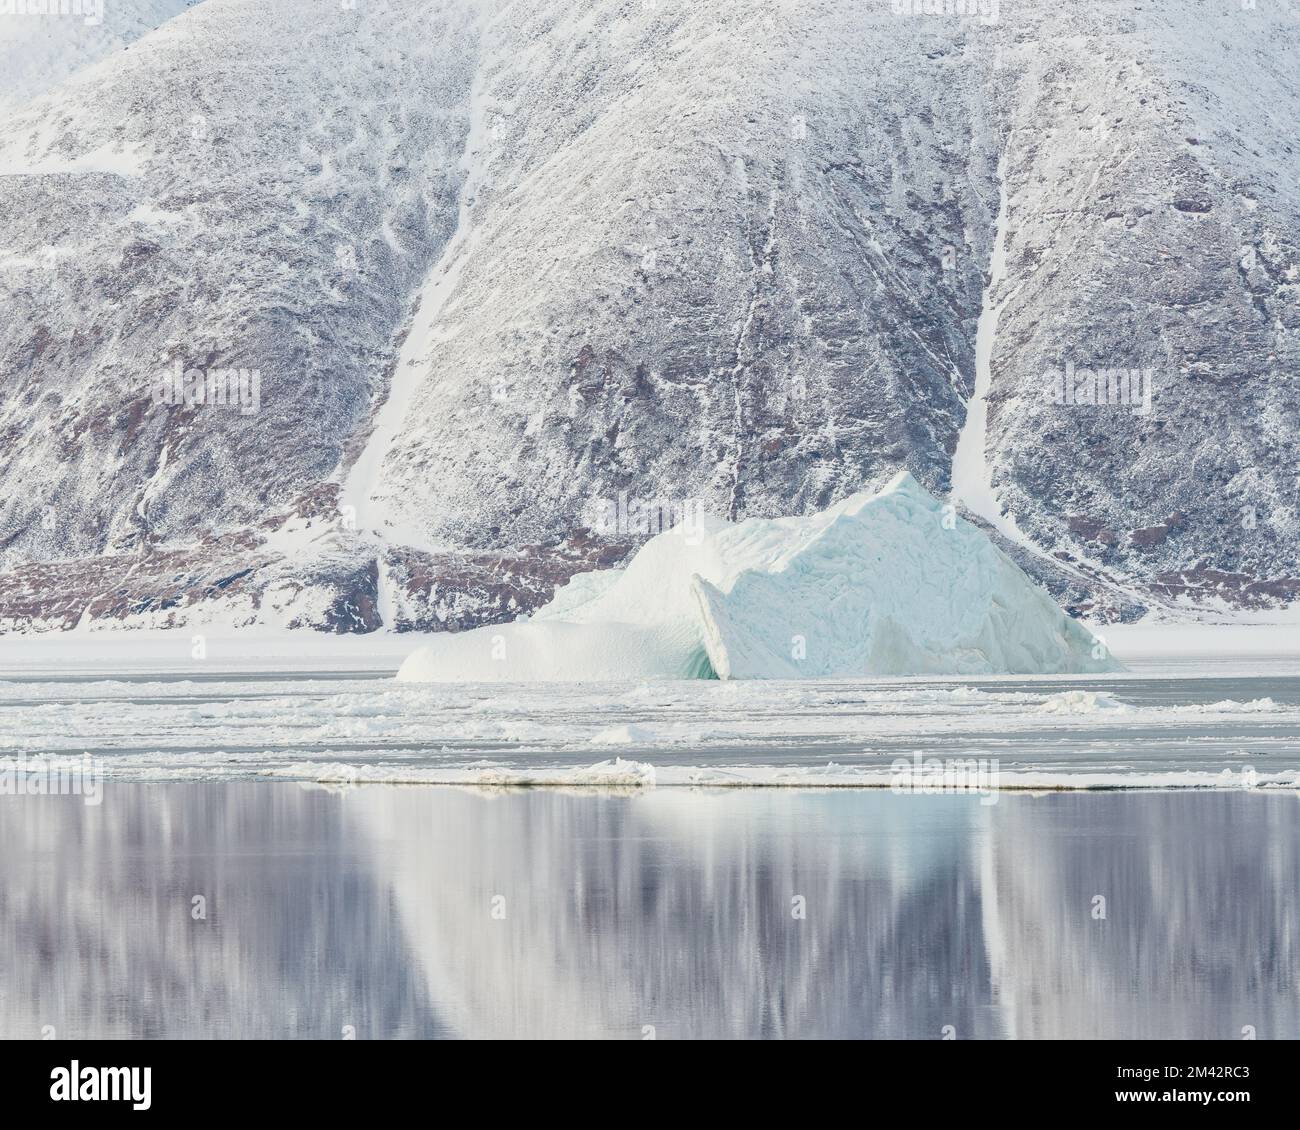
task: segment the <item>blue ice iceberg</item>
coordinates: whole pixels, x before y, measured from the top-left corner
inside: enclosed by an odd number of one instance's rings
[[[397,678],[409,681],[588,681],[652,677],[743,679],[849,678],[867,676],[1091,673],[1123,669],[1086,627],[1069,617],[976,527],[936,500],[904,471],[877,493],[858,493],[814,516],[727,522],[713,517],[671,529],[649,540],[623,569],[577,575],[531,618],[457,634],[437,634],[405,660]]]

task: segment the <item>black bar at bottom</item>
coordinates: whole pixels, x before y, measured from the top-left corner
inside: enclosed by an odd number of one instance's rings
[[[836,1102],[859,1100],[876,1103],[894,1091],[898,1100],[922,1104],[926,1118],[946,1110],[969,1113],[972,1102],[994,1102],[999,1112],[1062,1110],[1073,1114],[1132,1107],[1142,1109],[1241,1108],[1257,1114],[1289,1100],[1294,1091],[1296,1044],[1284,1041],[1196,1042],[890,1042],[831,1048],[810,1044],[711,1050],[716,1064],[701,1063],[699,1048],[678,1062],[672,1049],[514,1045],[508,1048],[357,1041],[282,1043],[246,1042],[52,1042],[11,1042],[5,1047],[6,1123],[20,1125],[14,1116],[69,1112],[94,1117],[112,1108],[134,1115],[315,1114],[332,1119],[394,1105],[476,1094],[496,1108],[502,1101],[553,1107],[560,1089],[571,1103],[585,1098],[631,1102],[643,1116],[662,1101],[666,1116],[680,1117],[683,1099],[707,1083],[716,1100],[731,1105]],[[681,1088],[671,1085],[679,1070]]]

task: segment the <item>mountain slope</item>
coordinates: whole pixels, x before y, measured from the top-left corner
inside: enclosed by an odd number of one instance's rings
[[[203,535],[257,523],[328,479],[366,413],[372,387],[389,364],[410,296],[453,228],[477,13],[458,5],[393,5],[389,19],[301,2],[272,6],[232,0],[200,5],[139,42],[134,50],[79,76],[12,119],[3,132],[4,299],[11,316],[0,332],[0,356],[7,378],[0,433],[5,452],[0,528],[9,561],[62,558],[196,542]],[[154,403],[155,385],[180,372],[243,369],[259,373],[255,411]],[[197,84],[213,57],[223,66]]]
[[[1054,17],[1038,22],[1035,37],[1003,51],[1010,84],[1003,149],[1007,203],[1006,273],[993,295],[1001,310],[992,347],[988,445],[994,491],[1030,541],[1113,578],[1131,578],[1148,596],[1253,603],[1299,594],[1297,484],[1300,467],[1300,195],[1293,125],[1299,90],[1300,20],[1198,3],[1154,6],[1113,22]],[[1078,370],[1139,370],[1151,382],[1149,412],[1125,406],[1062,406],[1050,402],[1047,374],[1071,364]]]
[[[943,489],[971,372],[970,334],[979,302],[978,253],[945,272],[942,251],[987,230],[991,164],[969,153],[985,112],[975,100],[978,45],[935,63],[954,95],[919,119],[914,109],[928,94],[911,65],[934,41],[923,25],[849,3],[820,6],[588,5],[553,2],[510,6],[490,29],[479,97],[485,128],[472,137],[466,244],[453,291],[431,314],[407,355],[420,377],[370,491],[376,529],[396,528],[435,544],[508,545],[560,536],[622,490],[642,499],[697,499],[729,517],[813,510],[907,466],[930,486]],[[863,41],[886,49],[885,61],[861,51]]]

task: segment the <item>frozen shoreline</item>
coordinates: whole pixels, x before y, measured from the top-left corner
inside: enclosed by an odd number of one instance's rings
[[[1191,665],[1190,673],[1037,678],[725,682],[698,680],[584,684],[402,684],[382,672],[170,672],[160,675],[35,673],[0,679],[0,761],[79,762],[88,755],[105,778],[149,780],[282,779],[344,787],[365,783],[628,788],[685,787],[891,787],[901,762],[919,762],[924,769],[904,770],[926,792],[932,764],[976,763],[977,778],[958,786],[969,791],[1127,788],[1300,789],[1300,675],[1225,675]]]
[[[148,630],[86,630],[28,635],[0,635],[0,680],[47,674],[76,675],[150,674],[202,676],[206,674],[349,672],[393,676],[404,660],[432,637],[419,633],[378,632],[366,635],[331,635],[306,631],[258,630],[199,633],[190,629]],[[1256,668],[1260,674],[1300,673],[1300,620],[1287,623],[1089,625],[1131,671],[1104,675],[1031,676],[1045,680],[1108,678],[1181,672],[1192,662],[1207,673],[1238,673]],[[897,681],[995,679],[1000,676],[896,676]],[[196,640],[203,640],[204,658],[195,658]]]

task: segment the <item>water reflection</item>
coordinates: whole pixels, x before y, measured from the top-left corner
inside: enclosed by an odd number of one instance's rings
[[[1189,1037],[1240,1039],[1248,1025],[1262,1038],[1297,1038],[1300,1033],[1300,811],[1296,795],[1206,794],[1059,796],[1046,801],[999,805],[986,836],[981,878],[990,963],[1007,1034],[1023,1038],[1072,1037],[1116,1038]]]
[[[60,1036],[340,1036],[349,1024],[358,1036],[839,1037],[939,1038],[948,1026],[958,1037],[1237,1036],[1250,1024],[1262,1038],[1300,1035],[1299,826],[1295,796],[1221,793],[1011,795],[989,808],[968,797],[903,797],[868,791],[662,790],[627,795],[368,787],[339,794],[262,783],[110,784],[99,809],[65,798],[0,799],[0,946],[0,1033],[32,1037],[51,1024]],[[206,897],[207,920],[194,920],[194,895]]]
[[[350,1024],[357,1032],[430,1037],[442,1032],[422,978],[411,971],[391,887],[376,871],[338,797],[291,788],[186,784],[107,784],[102,806],[86,808],[76,797],[0,798],[0,1034],[35,1039],[50,1028],[58,1038],[339,1037]]]

